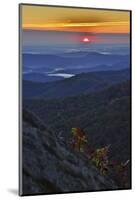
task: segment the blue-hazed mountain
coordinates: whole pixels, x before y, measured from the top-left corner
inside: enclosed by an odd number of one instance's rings
[[[127,69],[131,69],[129,68],[130,64],[129,61],[126,61],[122,62],[122,61],[115,64],[111,64],[105,65],[107,64],[97,65],[93,67],[75,67],[68,69],[70,68],[58,68],[50,69],[42,67],[32,69],[26,68],[23,74],[23,79],[35,82],[44,82],[42,83],[50,82],[54,81],[61,80],[65,79],[65,77],[70,75],[71,77],[78,74],[83,73],[91,72],[106,71],[117,71]]]
[[[79,68],[63,69],[59,70],[58,73],[62,73],[73,74],[77,74],[91,72],[110,71],[117,71],[127,69],[129,69],[130,64],[129,61],[126,61],[122,62],[122,61],[115,64],[113,64],[105,65],[107,64],[97,65],[93,67],[87,67]]]
[[[122,81],[129,80],[130,78],[130,72],[129,68],[124,70],[116,71],[112,71],[92,72],[79,74],[73,77],[59,81],[47,83],[36,83],[28,81],[23,80],[23,97],[25,98],[38,97],[44,96],[44,98],[50,98],[48,99],[55,98],[61,98],[83,94],[87,94],[88,93],[102,90],[114,84],[118,83]]]
[[[23,66],[26,67],[33,66],[33,68],[46,67],[52,69],[54,69],[54,67],[60,67],[73,68],[74,66],[78,66],[87,67],[85,66],[92,67],[98,65],[100,65],[107,64],[105,65],[112,64],[110,65],[115,64],[121,62],[129,62],[130,58],[129,55],[121,55],[107,54],[103,54],[96,52],[76,52],[67,54],[69,53],[59,55],[43,54],[23,54],[22,58],[23,60]]]
[[[23,75],[23,79],[27,81],[31,81],[40,83],[44,82],[42,83],[55,81],[62,80],[65,78],[58,76],[47,76],[49,75],[43,72],[40,72],[40,69],[39,72],[35,71],[36,72],[24,73]]]

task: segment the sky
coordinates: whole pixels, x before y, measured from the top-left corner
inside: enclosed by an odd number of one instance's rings
[[[129,51],[130,37],[130,11],[103,10],[97,9],[90,9],[63,7],[41,6],[26,5],[22,5],[22,16],[22,40],[23,48],[24,52],[36,53],[40,52],[47,53],[54,53],[66,51],[84,50],[91,51],[99,51],[104,49],[104,51],[118,51],[125,52]]]
[[[56,7],[42,6],[22,5],[22,25],[23,29],[28,30],[46,30],[75,32],[101,33],[129,33],[130,29],[130,12],[126,11],[103,10],[93,9],[74,8]]]

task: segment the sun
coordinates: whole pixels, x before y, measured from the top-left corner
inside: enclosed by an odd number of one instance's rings
[[[88,41],[89,43],[89,40],[86,36],[84,39],[83,37],[83,42],[87,43]]]

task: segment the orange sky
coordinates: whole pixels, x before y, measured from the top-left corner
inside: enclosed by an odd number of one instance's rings
[[[42,30],[48,30],[69,31],[89,32],[100,33],[129,33],[130,31],[130,12],[126,11],[115,11],[90,9],[68,8],[58,7],[40,6],[22,5],[22,25],[23,29]]]

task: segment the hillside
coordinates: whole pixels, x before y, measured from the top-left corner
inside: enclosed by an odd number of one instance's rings
[[[82,73],[70,78],[59,81],[47,83],[36,83],[28,81],[23,81],[23,98],[29,98],[33,97],[44,96],[44,98],[50,98],[48,99],[55,98],[61,98],[83,94],[87,94],[88,93],[102,90],[114,84],[118,83],[122,81],[129,80],[130,78],[130,73],[129,69],[124,69],[126,70],[114,71],[108,71],[96,72]]]
[[[53,132],[49,130],[39,118],[31,112],[27,110],[23,110],[23,172],[23,184],[21,194],[23,190],[23,195],[32,194],[38,194],[45,193],[47,194],[52,193],[56,193],[84,191],[96,191],[100,190],[117,189],[118,187],[109,177],[101,175],[97,169],[82,155],[76,152],[71,151]]]

